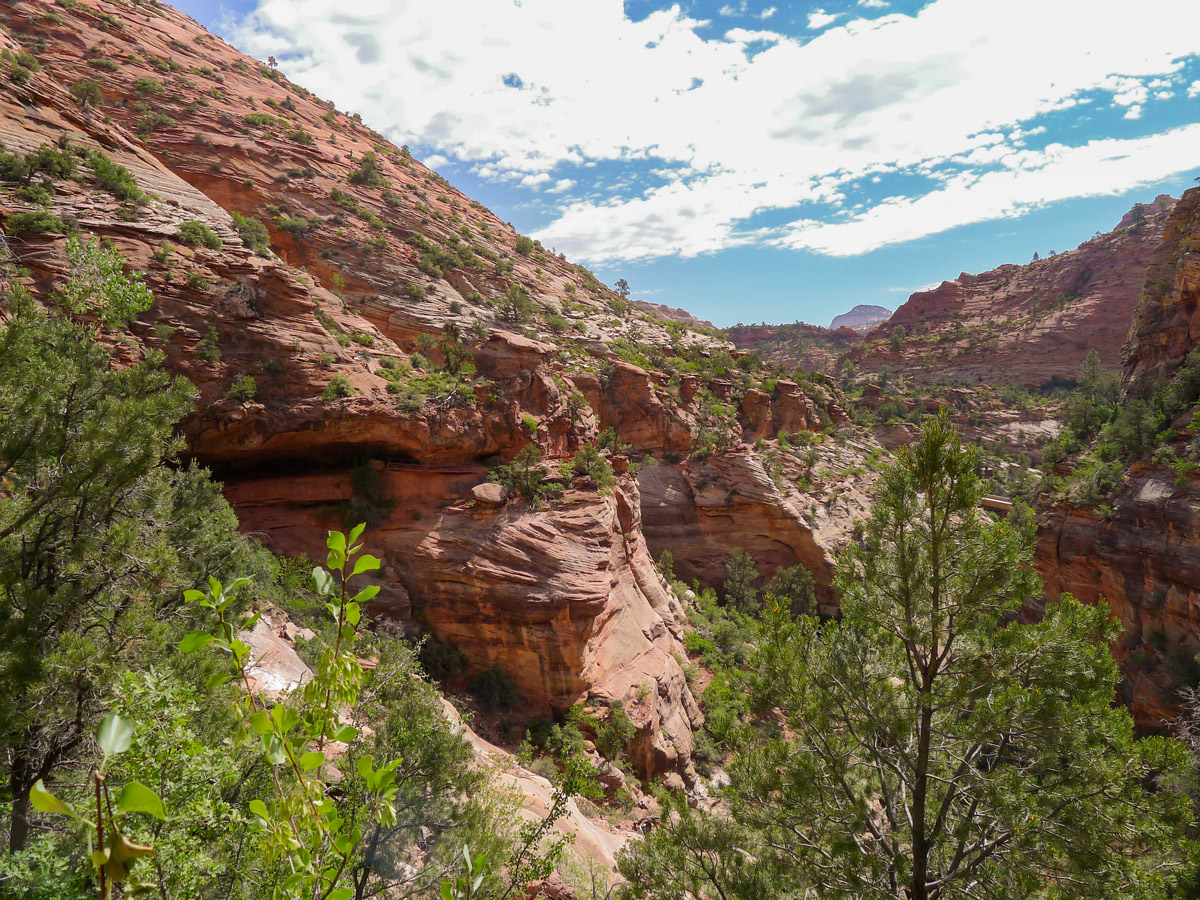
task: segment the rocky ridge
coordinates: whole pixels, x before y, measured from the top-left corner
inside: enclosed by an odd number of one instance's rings
[[[799,322],[790,324],[774,325],[739,325],[725,329],[725,335],[739,350],[756,352],[768,363],[782,365],[789,368],[799,367],[807,371],[833,372],[841,356],[862,342],[863,335],[849,327],[841,327],[835,330]]]
[[[1175,201],[1164,195],[1127,217],[1113,230],[1084,242],[1077,248],[1021,265],[1008,264],[978,275],[964,274],[931,290],[915,293],[882,325],[872,331],[865,342],[845,355],[861,372],[899,372],[923,384],[935,381],[1013,383],[1033,388],[1074,379],[1086,354],[1094,348],[1108,367],[1116,369],[1151,258],[1161,241]]]

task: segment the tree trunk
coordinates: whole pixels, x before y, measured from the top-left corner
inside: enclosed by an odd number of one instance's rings
[[[29,827],[28,815],[29,807],[29,794],[32,784],[29,774],[28,761],[24,751],[19,750],[14,753],[10,770],[10,790],[12,798],[12,808],[9,831],[9,852],[14,853],[24,850],[27,844]]]

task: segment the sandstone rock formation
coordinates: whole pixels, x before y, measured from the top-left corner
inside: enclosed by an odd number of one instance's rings
[[[1088,603],[1107,603],[1124,628],[1113,648],[1125,676],[1120,692],[1142,728],[1157,730],[1174,715],[1179,703],[1179,692],[1195,675],[1192,659],[1200,650],[1200,492],[1193,481],[1184,490],[1176,489],[1172,472],[1139,468],[1111,502],[1112,513],[1102,517],[1092,510],[1059,507],[1044,512],[1038,538],[1036,566],[1046,582],[1046,596],[1052,600],[1065,591]]]
[[[792,324],[772,325],[738,325],[725,330],[726,336],[741,350],[758,352],[766,362],[780,364],[790,368],[798,366],[806,370],[832,371],[843,354],[863,341],[863,335],[851,328],[826,329],[820,326],[797,322]]]
[[[519,500],[502,507],[460,501],[465,483],[481,477],[481,472],[383,471],[383,492],[399,501],[371,531],[372,550],[383,559],[385,579],[401,584],[413,619],[466,655],[473,672],[499,666],[513,678],[529,714],[558,715],[584,700],[624,701],[639,732],[632,755],[645,774],[676,768],[690,774],[691,731],[703,721],[676,659],[683,612],[654,567],[643,541],[637,483],[625,477],[610,496],[572,490],[551,507],[539,511]],[[302,477],[284,476],[230,482],[226,490],[245,527],[281,553],[319,555],[327,523],[321,517],[352,498],[350,478],[327,474]],[[385,610],[396,613],[396,600],[385,592],[379,596]]]
[[[1095,348],[1108,368],[1120,366],[1121,352],[1151,257],[1160,243],[1175,200],[1163,195],[1146,208],[1140,219],[1125,223],[1070,250],[1023,265],[1005,265],[978,275],[964,274],[929,291],[915,293],[887,321],[872,332],[867,342],[846,355],[863,371],[899,370],[920,384],[941,381],[1013,383],[1037,388],[1050,382],[1074,380],[1087,353]]]
[[[1161,373],[1168,372],[1180,363],[1190,350],[1200,343],[1200,191],[1194,188],[1184,193],[1167,223],[1162,242],[1152,257],[1146,276],[1143,292],[1124,351],[1127,378],[1135,392],[1145,390]]]
[[[1065,591],[1087,602],[1108,604],[1125,628],[1114,648],[1126,679],[1121,692],[1142,727],[1157,730],[1176,712],[1181,688],[1194,685],[1200,678],[1194,658],[1200,649],[1200,484],[1194,476],[1178,476],[1168,467],[1136,463],[1106,504],[1112,511],[1057,507],[1041,511],[1036,565],[1046,581],[1048,598]],[[1195,319],[1200,290],[1200,188],[1186,191],[1167,222],[1162,246],[1155,252],[1125,351],[1127,385],[1135,393],[1167,377],[1200,338]],[[1179,432],[1176,450],[1186,456],[1185,432]]]

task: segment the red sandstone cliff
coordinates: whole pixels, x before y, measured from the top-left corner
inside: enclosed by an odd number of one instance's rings
[[[1160,244],[1175,201],[1162,195],[1135,217],[1128,216],[1113,230],[1080,244],[1078,248],[1022,265],[1006,265],[978,275],[965,274],[930,291],[916,293],[847,357],[863,371],[899,371],[921,384],[947,380],[965,382],[1016,383],[1035,388],[1054,380],[1074,380],[1087,353],[1094,348],[1109,368],[1120,367],[1121,353],[1151,258]]]
[[[1175,712],[1181,689],[1197,679],[1194,659],[1200,648],[1200,481],[1194,476],[1178,477],[1170,467],[1140,463],[1134,465],[1101,511],[1061,506],[1042,510],[1036,564],[1046,581],[1049,598],[1066,591],[1087,602],[1106,602],[1125,627],[1115,649],[1127,680],[1121,689],[1141,726],[1156,729]],[[1195,319],[1200,282],[1200,188],[1185,192],[1165,225],[1164,240],[1154,254],[1125,352],[1127,383],[1132,396],[1170,375],[1200,338]],[[1189,454],[1187,432],[1179,430],[1172,446],[1180,457]],[[1190,411],[1173,424],[1180,429],[1191,419]]]

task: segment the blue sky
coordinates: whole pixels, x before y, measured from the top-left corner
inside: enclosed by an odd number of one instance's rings
[[[303,0],[181,1],[177,6],[249,54],[276,57],[286,74],[410,149],[468,194],[609,282],[626,277],[636,297],[682,307],[717,323],[807,321],[822,324],[859,302],[896,308],[912,291],[954,276],[1069,248],[1114,224],[1134,202],[1185,190],[1200,173],[1200,4],[1192,0],[1004,0],[843,0],[798,4],[746,0],[665,4],[654,0]]]

